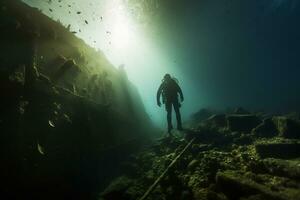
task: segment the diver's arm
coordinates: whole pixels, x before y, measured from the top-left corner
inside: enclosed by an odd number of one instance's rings
[[[157,100],[157,104],[160,108],[161,105],[160,98],[162,91],[163,85],[161,84],[157,92],[157,97],[156,95]]]
[[[178,84],[177,83],[178,88],[178,92],[180,96],[182,102],[183,100],[184,102],[184,98],[182,90]]]

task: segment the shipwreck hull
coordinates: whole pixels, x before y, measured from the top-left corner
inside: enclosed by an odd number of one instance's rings
[[[111,177],[118,173],[118,162],[137,149],[142,142],[147,138],[147,133],[141,130],[152,130],[152,126],[143,106],[141,99],[137,91],[124,74],[113,67],[102,53],[91,48],[58,22],[53,21],[38,10],[30,7],[18,0],[0,2],[1,12],[0,23],[1,29],[0,36],[0,108],[1,178],[1,193],[5,198],[56,199],[94,199]]]

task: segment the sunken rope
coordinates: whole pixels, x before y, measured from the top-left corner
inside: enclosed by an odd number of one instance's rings
[[[193,138],[185,147],[180,153],[170,164],[165,170],[156,180],[148,189],[144,194],[139,200],[145,200],[156,187],[159,183],[165,176],[169,170],[170,170],[183,154],[191,145],[194,142],[195,138]]]

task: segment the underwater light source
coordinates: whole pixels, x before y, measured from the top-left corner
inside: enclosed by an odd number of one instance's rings
[[[133,35],[134,35],[128,23],[123,20],[118,20],[120,21],[115,22],[113,29],[112,36],[112,45],[119,49],[129,48],[130,47],[130,43],[132,40]]]
[[[115,1],[110,2],[113,3],[111,12],[110,14],[112,15],[111,22],[111,44],[116,48],[120,50],[121,49],[126,49],[130,48],[131,45],[135,35],[133,23],[131,21],[130,17],[129,12],[123,2],[119,0],[115,0]]]

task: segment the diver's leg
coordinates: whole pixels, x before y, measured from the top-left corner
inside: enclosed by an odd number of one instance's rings
[[[172,104],[171,102],[167,102],[165,103],[167,114],[168,129],[168,133],[170,133],[173,128],[172,125]]]
[[[179,111],[180,105],[178,101],[175,101],[173,104],[176,115],[177,123],[177,129],[179,130],[183,130],[182,125],[180,110]]]

